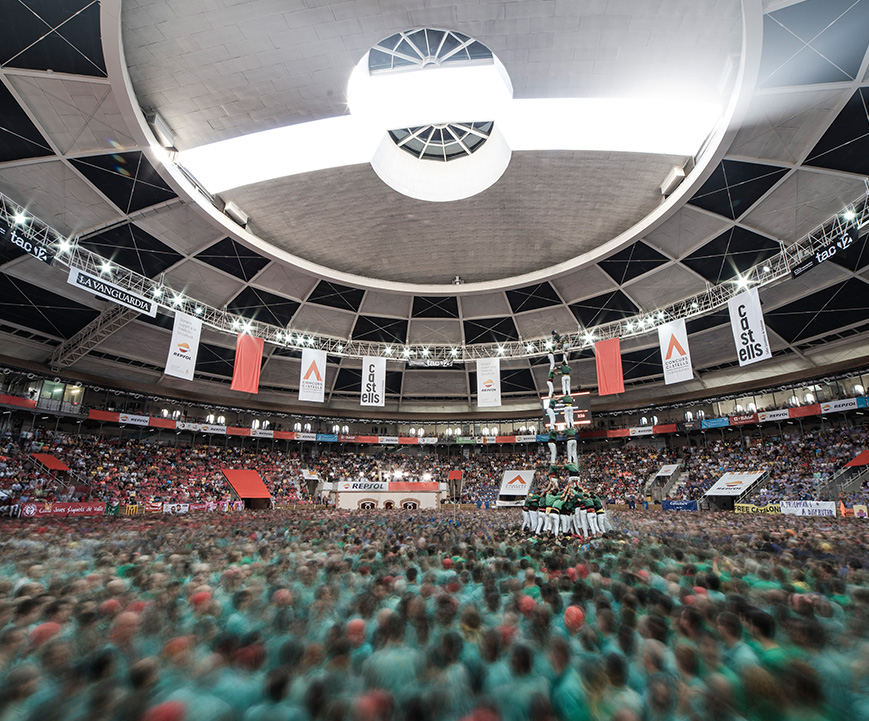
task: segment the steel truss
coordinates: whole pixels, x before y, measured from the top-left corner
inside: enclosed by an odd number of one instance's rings
[[[78,236],[66,238],[0,192],[0,218],[36,245],[40,245],[55,255],[53,264],[78,269],[99,276],[124,289],[155,301],[162,310],[184,312],[200,319],[204,325],[229,334],[250,333],[280,347],[323,350],[332,355],[344,357],[384,356],[397,361],[430,361],[434,364],[458,363],[485,358],[519,359],[545,355],[552,345],[548,337],[515,341],[462,345],[409,345],[361,341],[308,333],[248,319],[236,314],[210,306],[173,289],[159,280],[151,279],[118,265],[78,244]],[[850,227],[863,228],[869,221],[869,186],[867,182],[867,191],[849,206],[847,218],[838,213],[799,240],[784,246],[778,254],[754,266],[735,280],[726,281],[697,294],[655,310],[571,333],[568,337],[572,350],[585,348],[601,340],[635,338],[654,332],[663,323],[682,318],[688,320],[712,313],[726,305],[729,299],[748,288],[774,285],[788,279],[793,268],[837,239]],[[119,307],[106,312],[52,354],[52,363],[58,366],[69,365],[133,318],[124,316],[136,313]]]

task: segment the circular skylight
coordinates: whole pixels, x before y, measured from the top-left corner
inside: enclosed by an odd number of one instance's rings
[[[368,58],[368,69],[371,74],[405,68],[409,69],[463,62],[493,62],[493,54],[487,47],[478,41],[460,32],[438,29],[424,28],[397,33],[381,41],[370,50]]]
[[[494,125],[492,121],[468,123],[449,123],[416,127],[389,131],[389,135],[398,147],[417,158],[435,160],[444,162],[471,155],[489,138]]]

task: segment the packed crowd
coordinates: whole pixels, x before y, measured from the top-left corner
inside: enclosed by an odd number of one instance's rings
[[[505,470],[534,469],[540,479],[549,473],[549,455],[545,444],[529,444],[513,454],[473,447],[467,455],[440,456],[436,450],[420,449],[409,451],[374,449],[370,453],[321,450],[317,455],[301,457],[297,448],[273,444],[226,445],[221,443],[191,446],[124,438],[44,432],[26,440],[7,438],[0,444],[0,504],[19,499],[75,500],[89,496],[112,503],[221,501],[231,495],[220,468],[251,468],[259,471],[277,504],[312,501],[305,479],[314,476],[326,482],[360,479],[445,482],[451,470],[463,471],[462,502],[485,507],[494,505]],[[683,467],[680,485],[669,492],[670,499],[698,499],[726,471],[769,470],[772,478],[751,501],[760,504],[786,499],[813,499],[835,471],[868,446],[865,426],[763,438],[709,439],[706,444],[672,449],[634,442],[581,452],[578,463],[583,486],[609,503],[630,504],[643,500],[647,481],[660,466],[675,463]],[[53,453],[73,470],[65,485],[58,485],[56,474],[48,473],[30,458],[30,453]],[[869,489],[863,489],[848,499],[851,503],[869,500]],[[556,460],[561,469],[567,458],[560,454]]]
[[[684,483],[671,494],[671,498],[698,499],[726,471],[770,471],[770,481],[747,501],[761,505],[782,500],[813,500],[836,471],[867,447],[867,431],[864,426],[802,433],[785,434],[771,438],[753,437],[710,440],[706,446],[689,449],[685,456]],[[864,502],[869,493],[865,490],[854,495],[853,501]]]
[[[867,532],[864,520],[642,512],[615,519],[616,530],[588,543],[514,535],[517,512],[353,512],[301,510],[151,519],[142,517],[3,522],[0,549],[0,721],[264,721],[295,719],[333,721],[815,721],[869,718],[869,604]]]

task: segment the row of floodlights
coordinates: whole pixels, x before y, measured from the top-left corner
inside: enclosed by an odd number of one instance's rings
[[[312,336],[278,330],[274,335],[274,340],[280,343],[294,344],[301,347],[314,345],[315,340]],[[626,324],[626,332],[641,331],[652,328],[666,318],[663,310],[657,313]],[[250,334],[253,330],[253,322],[237,318],[232,321],[232,330]],[[63,254],[69,252],[74,244],[66,238],[61,238],[56,242],[57,254]],[[181,293],[172,291],[173,295],[169,302],[174,308],[180,308],[189,300]],[[26,225],[30,219],[26,213],[20,211],[13,216],[13,222],[17,225]],[[733,281],[739,290],[747,289],[752,281],[744,276],[739,276]],[[103,260],[98,271],[103,275],[111,275],[114,269],[111,261]],[[853,208],[849,208],[842,212],[842,219],[848,222],[855,220],[857,215]],[[156,299],[161,299],[167,290],[155,285],[150,294]],[[416,352],[412,348],[406,347],[399,351],[399,357],[408,358],[413,357]],[[594,331],[587,331],[584,338],[585,344],[592,345],[595,341]],[[526,343],[525,350],[528,354],[538,352],[535,343]],[[198,316],[204,313],[204,306],[196,304],[192,312]],[[429,357],[431,351],[427,348],[421,348],[418,353],[424,358]],[[454,358],[458,357],[460,349],[453,346],[450,350],[450,356]],[[391,346],[386,346],[383,350],[384,355],[391,356],[395,353]],[[551,351],[553,347],[552,341],[548,340],[543,344],[546,351]],[[498,355],[504,355],[505,347],[500,345],[495,349]],[[335,352],[342,352],[344,347],[341,343],[335,346]],[[695,301],[691,303],[691,310],[698,310],[699,304]],[[765,264],[761,270],[768,274],[772,269]]]

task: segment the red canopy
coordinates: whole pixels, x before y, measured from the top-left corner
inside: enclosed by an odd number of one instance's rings
[[[241,499],[260,498],[271,498],[270,494],[258,472],[254,470],[236,469],[221,469],[221,471],[235,491]]]
[[[56,457],[50,454],[35,453],[30,455],[42,464],[47,468],[51,470],[66,471],[70,471],[69,467]]]
[[[864,466],[869,465],[869,450],[864,450],[855,458],[851,461],[844,466],[849,467]]]

